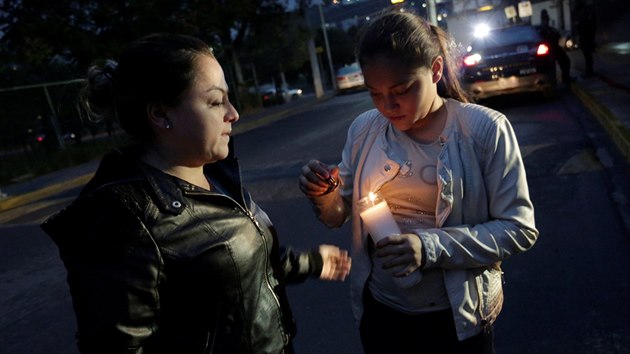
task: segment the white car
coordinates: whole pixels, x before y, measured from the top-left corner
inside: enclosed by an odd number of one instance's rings
[[[360,89],[365,87],[364,79],[362,71],[358,63],[356,62],[349,65],[347,65],[337,70],[336,75],[337,89],[338,93],[343,93],[355,89]]]

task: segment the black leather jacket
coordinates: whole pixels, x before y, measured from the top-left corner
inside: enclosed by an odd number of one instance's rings
[[[117,151],[105,156],[96,174],[73,203],[47,220],[42,227],[57,244],[66,269],[78,326],[78,345],[81,353],[282,353],[291,351],[290,341],[296,331],[284,290],[284,283],[303,280],[309,275],[320,275],[322,259],[317,252],[281,254],[274,229],[265,213],[253,203],[248,193],[242,188],[237,160],[231,158],[206,166],[206,175],[222,192],[205,190],[139,162],[137,152]]]

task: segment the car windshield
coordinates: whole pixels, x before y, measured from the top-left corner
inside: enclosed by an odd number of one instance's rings
[[[540,40],[538,33],[532,27],[512,27],[509,28],[490,31],[487,36],[474,42],[472,47],[476,49],[481,49],[489,47],[501,47],[513,45],[521,43],[532,42],[536,42]]]
[[[356,63],[353,64],[341,68],[337,71],[337,75],[346,75],[352,73],[354,73],[361,70],[358,64]]]

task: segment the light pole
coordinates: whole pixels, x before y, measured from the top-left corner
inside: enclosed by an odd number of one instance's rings
[[[318,7],[323,34],[327,56],[329,67],[331,78],[331,85],[334,92],[336,89],[336,83],[334,69],[331,54],[327,33],[326,25],[323,12],[321,0],[317,5]]]
[[[307,46],[311,68],[313,80],[313,85],[315,93],[316,98],[320,98],[324,95],[321,79],[321,74],[319,68],[315,45],[313,36],[309,36],[307,42]],[[305,23],[307,28],[311,29],[311,26],[308,14],[308,9],[307,0],[300,0],[300,10],[303,14]]]
[[[435,0],[428,0],[427,2],[429,22],[434,25],[436,26],[438,25],[437,20],[437,15],[436,4]]]

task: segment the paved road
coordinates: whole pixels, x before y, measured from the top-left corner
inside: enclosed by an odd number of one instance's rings
[[[573,353],[620,353],[629,350],[628,292],[630,239],[617,210],[610,186],[610,169],[597,156],[608,156],[614,166],[621,156],[610,151],[612,144],[595,145],[607,135],[569,90],[564,90],[560,99],[548,103],[522,96],[488,102],[492,106],[505,112],[513,123],[522,147],[541,236],[538,244],[529,252],[513,257],[504,263],[506,274],[506,304],[496,329],[498,352],[514,354],[553,354],[565,351]],[[296,179],[301,165],[313,156],[332,163],[338,160],[346,129],[352,117],[369,106],[369,97],[363,93],[328,100],[274,123],[236,136],[236,148],[242,162],[246,182],[258,202],[268,213],[278,228],[283,244],[307,249],[321,243],[332,243],[348,247],[348,224],[339,230],[328,230],[315,219],[306,200],[298,192]],[[76,194],[79,186],[45,200],[52,204],[0,226],[0,267],[2,274],[0,297],[0,354],[76,353],[72,333],[75,327],[63,269],[53,244],[38,228],[37,222]],[[289,288],[289,293],[299,328],[296,347],[301,354],[360,354],[358,335],[350,313],[348,283],[328,283],[309,281]]]

